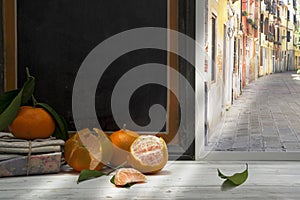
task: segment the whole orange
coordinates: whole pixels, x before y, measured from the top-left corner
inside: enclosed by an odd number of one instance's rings
[[[100,130],[95,128],[96,133],[92,133],[89,129],[84,129],[79,131],[70,138],[66,142],[64,146],[64,156],[67,163],[76,171],[80,171],[84,169],[93,170],[101,170],[103,166],[107,164],[110,160],[112,156],[113,152],[112,146],[111,142],[106,134]]]
[[[129,154],[131,144],[135,141],[135,139],[139,137],[139,134],[133,131],[132,131],[125,129],[120,129],[120,130],[115,132],[110,135],[111,142],[113,143],[114,151],[113,156],[110,163],[111,165],[116,166],[123,164],[126,161]]]
[[[19,111],[16,117],[12,123],[9,127],[10,130],[15,137],[18,138],[24,139],[31,140],[39,138],[46,138],[50,137],[53,133],[55,129],[55,123],[52,117],[47,111],[42,108],[27,106],[21,106]]]

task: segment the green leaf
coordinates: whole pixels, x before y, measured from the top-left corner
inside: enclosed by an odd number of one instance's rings
[[[64,128],[67,133],[66,134],[62,134],[61,128],[60,127],[56,125],[54,132],[52,135],[57,138],[60,138],[66,141],[69,137],[68,132],[68,128],[67,128],[68,126],[66,122],[66,121],[63,116],[59,115],[59,117],[62,123]],[[67,135],[62,137],[61,136],[61,135]]]
[[[110,180],[111,183],[114,184],[115,184],[114,179],[115,179],[115,175],[114,174]]]
[[[21,105],[23,105],[27,103],[29,99],[31,99],[32,96],[34,91],[35,85],[35,78],[31,76],[29,77],[28,77],[26,82],[24,83],[23,87],[22,100]]]
[[[32,94],[34,89],[35,81],[34,77],[29,77],[25,83],[24,84],[21,90],[15,90],[7,92],[1,99],[6,102],[4,106],[0,108],[4,110],[0,113],[0,131],[4,129],[11,124],[17,115],[20,107],[22,104],[27,102],[30,98]],[[17,93],[17,94],[13,99],[13,96]]]
[[[217,169],[218,173],[218,176],[223,179],[227,179],[228,177],[222,174],[219,169]]]
[[[120,187],[129,188],[133,185],[135,184],[133,183],[126,183],[126,184],[122,186],[117,186]],[[114,182],[115,178],[115,174],[110,180],[111,183],[115,185],[115,180]]]
[[[53,136],[59,139],[62,139],[66,141],[68,138],[68,131],[66,123],[64,118],[59,115],[52,107],[45,103],[37,103],[36,105],[41,107],[48,111],[54,119],[56,124],[56,126],[55,130],[53,134]]]
[[[11,102],[8,106],[0,115],[0,131],[4,129],[11,124],[17,115],[19,110],[20,105],[21,105],[23,89],[21,89],[21,90],[18,94]]]
[[[226,179],[221,186],[221,191],[228,191],[233,189],[237,187],[239,185],[236,185],[227,179]]]
[[[100,177],[104,175],[107,175],[101,171],[91,170],[85,170],[85,169],[81,171],[77,181],[77,185],[78,184],[83,181],[95,178]]]
[[[4,93],[0,95],[0,115],[7,107],[18,94],[20,92],[19,88],[18,90],[12,90]]]
[[[220,178],[229,180],[231,182],[236,185],[240,185],[244,183],[247,180],[248,176],[248,165],[246,162],[246,168],[243,172],[239,173],[235,173],[235,174],[231,176],[227,176],[222,173],[219,169],[217,169],[218,173],[218,175]]]
[[[104,175],[108,176],[109,175],[116,170],[124,166],[127,162],[125,162],[123,163],[115,168],[114,168],[110,171],[106,173],[102,172],[103,171],[89,170],[82,170],[78,178],[77,183],[77,184],[83,181],[88,180],[95,178],[96,178],[100,177]]]
[[[33,77],[29,77],[27,81],[24,83],[23,88],[22,96],[21,105],[23,105],[28,102],[28,101],[31,97],[33,93],[35,85],[35,78]],[[0,113],[1,113],[8,107],[15,97],[19,94],[20,90],[21,89],[15,89],[17,90],[12,90],[4,93],[0,95]]]

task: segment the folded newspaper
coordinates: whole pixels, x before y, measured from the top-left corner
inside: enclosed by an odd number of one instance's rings
[[[19,139],[15,138],[11,133],[0,132],[0,177],[9,176],[26,175],[37,174],[56,173],[60,171],[61,160],[62,156],[62,147],[65,141],[52,137],[45,139],[38,139],[30,141],[29,140]]]

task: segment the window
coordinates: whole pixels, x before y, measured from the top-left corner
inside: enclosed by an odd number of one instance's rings
[[[264,29],[265,30],[263,30],[265,35],[267,35],[269,31],[269,21],[267,17],[265,20]]]
[[[263,33],[264,31],[264,26],[263,28],[264,22],[264,16],[265,15],[261,14],[260,19],[261,19],[260,22],[260,32]]]
[[[237,41],[235,36],[234,41],[234,52],[233,67],[233,72],[236,72],[236,69],[238,69],[237,64],[238,64],[237,61]]]
[[[211,45],[212,43],[211,48],[211,81],[214,81],[215,79],[215,73],[216,69],[215,69],[216,67],[215,62],[216,42],[216,18],[214,15],[212,18],[212,32],[211,32],[212,34]]]
[[[290,20],[290,11],[288,9],[287,14],[287,20]]]
[[[290,42],[291,37],[290,36],[290,31],[287,31],[287,42]]]

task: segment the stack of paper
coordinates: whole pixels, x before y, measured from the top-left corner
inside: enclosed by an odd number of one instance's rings
[[[61,162],[62,154],[62,146],[64,145],[64,141],[53,137],[45,139],[39,139],[31,141],[21,139],[17,139],[10,133],[6,133],[0,132],[0,177],[9,176],[27,175],[38,174],[56,173],[60,171]]]

